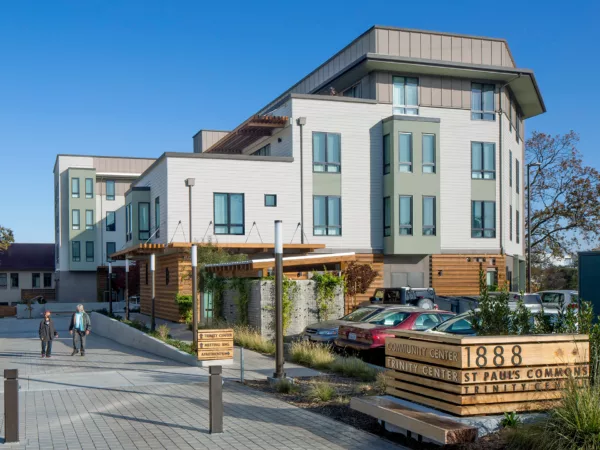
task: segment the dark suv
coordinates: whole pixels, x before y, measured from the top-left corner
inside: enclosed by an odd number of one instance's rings
[[[392,304],[413,306],[424,309],[434,309],[436,296],[433,288],[419,288],[401,287],[399,288],[377,288],[374,294],[370,299],[370,304]]]

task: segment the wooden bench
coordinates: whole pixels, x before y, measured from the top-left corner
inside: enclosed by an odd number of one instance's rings
[[[412,434],[416,434],[418,440],[425,438],[441,445],[472,442],[476,440],[479,432],[476,428],[430,412],[425,412],[410,408],[392,400],[382,397],[364,397],[362,398],[352,398],[350,407],[355,410],[371,416],[395,426],[406,430]]]

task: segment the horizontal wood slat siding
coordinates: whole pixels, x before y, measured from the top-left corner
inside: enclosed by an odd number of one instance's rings
[[[506,259],[504,255],[432,255],[430,260],[431,270],[431,285],[435,290],[437,295],[479,295],[479,272],[481,267],[485,271],[492,268],[496,268],[498,275],[498,286],[503,286],[506,280]],[[485,258],[485,262],[476,262],[481,258]],[[492,259],[495,259],[495,264],[492,264]],[[470,261],[466,260],[470,257]]]
[[[16,314],[16,307],[12,306],[0,306],[0,317],[8,317],[15,316]]]
[[[27,300],[32,299],[38,296],[43,296],[47,300],[55,300],[55,289],[46,289],[41,288],[37,289],[21,289],[21,300]]]
[[[384,271],[383,254],[356,254],[356,264],[370,264],[374,270],[378,271],[378,276],[372,283],[370,287],[365,294],[358,294],[355,300],[345,296],[345,313],[347,314],[358,307],[359,304],[365,301],[368,301],[370,297],[374,294],[376,288],[384,288]]]

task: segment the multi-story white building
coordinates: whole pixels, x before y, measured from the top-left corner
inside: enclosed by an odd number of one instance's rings
[[[273,220],[283,220],[285,243],[326,246],[319,252],[354,252],[365,255],[380,269],[385,286],[433,286],[442,294],[477,294],[481,270],[491,285],[508,281],[513,289],[524,288],[523,202],[524,120],[546,110],[532,70],[517,68],[506,40],[375,26],[370,29],[232,131],[202,130],[194,136],[193,153],[164,153],[136,178],[125,200],[126,218],[116,220],[125,227],[125,248],[134,250],[142,243],[164,244],[188,241],[191,215],[193,241],[236,245],[273,242]],[[187,179],[194,178],[190,213]]]

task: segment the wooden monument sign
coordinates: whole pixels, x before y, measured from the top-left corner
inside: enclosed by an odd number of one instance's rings
[[[564,383],[572,377],[582,384],[589,378],[589,336],[582,335],[488,336],[484,337],[447,335],[424,332],[396,331],[396,338],[386,338],[387,394],[416,402],[460,416],[549,409],[560,400]]]
[[[233,329],[214,329],[212,330],[198,330],[198,351],[197,356],[199,361],[210,360],[222,360],[233,359],[234,354],[233,347]]]

